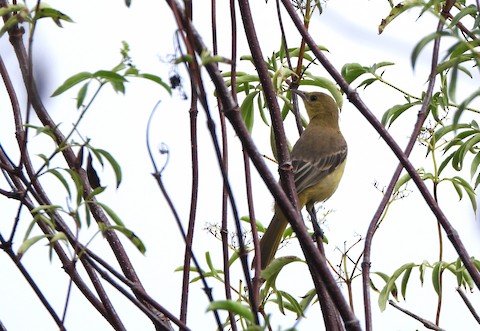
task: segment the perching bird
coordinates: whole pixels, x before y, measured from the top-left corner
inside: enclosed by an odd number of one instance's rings
[[[305,92],[297,90],[291,90],[303,99],[310,121],[291,151],[291,157],[295,184],[298,197],[298,206],[301,210],[305,205],[309,212],[313,213],[314,203],[326,200],[331,197],[337,188],[345,168],[347,153],[347,144],[339,128],[339,110],[334,100],[326,94],[319,92]],[[265,269],[273,259],[280,243],[288,222],[278,206],[275,206],[275,214],[260,242],[261,254],[261,269]]]

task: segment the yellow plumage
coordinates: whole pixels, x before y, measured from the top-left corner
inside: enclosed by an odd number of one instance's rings
[[[297,142],[292,149],[291,154],[295,184],[298,196],[298,204],[300,209],[306,206],[310,211],[316,202],[324,201],[331,197],[336,190],[343,174],[346,162],[347,152],[347,144],[338,126],[339,111],[335,102],[329,95],[319,92],[304,92],[296,90],[291,90],[303,99],[310,121]],[[277,250],[287,225],[288,221],[279,208],[275,205],[275,214],[260,243],[261,253],[261,265],[263,270],[272,261]]]

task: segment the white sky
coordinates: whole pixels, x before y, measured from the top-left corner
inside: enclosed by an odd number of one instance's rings
[[[173,98],[153,84],[132,79],[125,96],[116,95],[107,88],[102,93],[80,127],[82,135],[92,138],[93,145],[110,151],[122,165],[124,180],[118,191],[114,189],[114,177],[108,165],[101,174],[103,184],[109,187],[99,199],[114,209],[147,246],[146,256],[142,256],[126,241],[126,246],[141,279],[154,298],[176,315],[179,309],[181,274],[172,271],[183,264],[183,243],[172,217],[151,174],[152,170],[145,147],[145,125],[151,110],[159,98],[163,100],[154,119],[151,137],[153,147],[165,141],[171,150],[170,163],[164,174],[165,183],[185,225],[188,217],[190,180],[188,110],[189,103]],[[130,44],[133,61],[142,71],[157,74],[167,80],[170,66],[160,61],[173,52],[172,15],[163,1],[133,1],[132,8],[126,9],[120,0],[111,1],[49,1],[50,5],[71,16],[75,24],[64,23],[64,29],[57,29],[52,22],[43,22],[34,41],[35,53],[45,77],[45,97],[67,78],[78,72],[112,68],[120,59],[119,50],[123,39]],[[383,61],[396,62],[396,67],[388,67],[384,77],[416,96],[425,88],[428,71],[429,49],[424,51],[414,73],[409,62],[411,50],[421,37],[435,31],[436,21],[431,18],[416,20],[417,12],[394,21],[379,37],[376,26],[389,12],[387,1],[362,1],[338,0],[327,2],[323,15],[313,20],[310,33],[331,52],[327,56],[340,69],[343,63],[358,62],[364,66]],[[355,241],[357,233],[363,236],[382,196],[372,184],[378,181],[380,188],[387,185],[398,162],[355,108],[345,100],[340,123],[349,146],[349,157],[344,177],[336,194],[324,206],[334,210],[324,227],[328,238],[327,255],[335,265],[339,261],[338,249]],[[394,204],[374,240],[372,270],[390,274],[404,263],[428,261],[433,263],[437,258],[436,222],[415,188],[409,184],[412,194]],[[203,229],[206,223],[220,223],[221,181],[202,109],[199,114],[200,183],[197,237],[194,246],[198,259],[204,263],[204,251],[210,251],[220,269],[220,243]],[[8,258],[0,253],[0,320],[8,330],[51,330],[57,328]],[[49,263],[47,249],[40,243],[22,259],[60,315],[64,303],[68,281],[55,258]],[[459,202],[454,190],[448,184],[440,190],[441,204],[472,256],[479,256],[478,226],[467,198]],[[428,272],[425,287],[419,287],[418,270],[413,270],[406,300],[399,304],[427,319],[435,320],[436,300]],[[442,325],[446,329],[473,328],[474,322],[456,294],[454,277],[446,273]],[[109,326],[85,301],[75,289],[66,322],[68,330],[84,330],[87,319],[89,330],[106,330]],[[256,23],[267,22],[257,28],[265,56],[277,49],[280,41],[271,39],[278,27],[275,15],[274,0],[266,4],[262,1],[252,3]],[[238,141],[231,129],[229,133],[231,178],[241,216],[248,214],[244,199],[243,163]],[[390,307],[381,314],[375,304],[378,296],[372,292],[375,330],[423,330],[421,325]],[[359,93],[379,118],[393,104],[403,102],[401,96],[377,84]],[[213,329],[213,315],[205,313],[207,302],[198,283],[192,286],[189,322],[194,330]],[[46,102],[53,117],[68,127],[77,115],[74,90]],[[151,330],[151,322],[120,297],[116,308],[129,330]],[[311,283],[291,281],[303,273],[309,279],[303,264],[285,270],[279,280],[286,290],[299,297],[312,287]],[[256,216],[265,224],[270,220],[272,200],[263,184],[255,185]],[[391,131],[404,147],[416,117],[416,110],[412,110],[393,125]],[[1,119],[0,139],[5,148],[15,150],[14,145],[5,142],[14,138],[8,107],[2,102],[4,110]],[[0,207],[3,212],[1,223],[2,234],[6,233],[17,209],[16,202],[0,199]],[[267,128],[257,116],[253,134],[262,152],[270,155]],[[194,16],[205,41],[209,45],[209,8],[195,8]],[[321,317],[316,303],[298,327],[300,331],[318,328]],[[425,160],[423,147],[416,146],[412,159],[415,165],[431,168],[430,160]],[[364,320],[359,278],[355,283],[356,314]],[[14,58],[3,54],[10,52],[6,37],[0,39],[0,52],[10,66],[14,65]],[[291,315],[284,319],[277,315],[275,305],[269,305],[276,322],[287,328],[293,319]],[[219,40],[230,40],[229,20],[220,23]],[[293,242],[278,255],[301,254],[297,243]],[[447,242],[444,260],[453,261],[457,256]],[[216,286],[214,298],[222,298],[223,289],[210,279],[210,286]],[[98,236],[91,247],[103,251],[104,243]],[[289,139],[295,142],[296,132],[291,124],[287,124]],[[228,9],[221,2],[218,16],[228,18]],[[93,226],[81,236],[85,243],[96,230]],[[59,185],[58,204],[65,204],[63,188]],[[46,140],[31,136],[32,145],[41,146]],[[25,231],[30,219],[25,215],[19,234]],[[289,39],[289,47],[297,46],[298,34]],[[478,289],[470,298],[478,303]],[[479,85],[477,77],[465,84]],[[216,110],[213,96],[210,100],[213,114]],[[229,57],[228,46],[219,50]],[[8,100],[2,88],[0,100]],[[21,243],[21,234],[15,242],[16,248]],[[248,53],[245,47],[238,55]],[[255,183],[261,183],[255,172]],[[238,278],[231,281],[236,287]],[[384,285],[377,279],[377,286]]]

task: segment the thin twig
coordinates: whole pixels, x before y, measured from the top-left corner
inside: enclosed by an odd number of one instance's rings
[[[242,234],[242,228],[237,206],[229,180],[222,163],[222,155],[215,128],[215,123],[212,118],[206,95],[205,89],[201,78],[199,70],[189,71],[194,78],[198,93],[200,102],[207,118],[207,126],[212,140],[216,158],[223,178],[224,185],[227,189],[233,218],[237,233],[237,237],[239,245],[239,255],[241,262],[249,297],[250,306],[253,302],[253,289],[248,260],[248,255]],[[190,20],[186,17],[181,5],[175,0],[167,1],[171,8],[177,20],[177,24],[182,30],[186,31],[188,39],[187,47],[194,47],[197,54],[201,54],[209,48],[202,44],[202,49],[198,48],[200,39],[198,33],[194,28]],[[231,95],[227,90],[225,84],[224,86],[228,100],[225,100],[225,95],[219,94],[224,109],[231,110]],[[256,323],[259,324],[258,314],[256,314],[256,308],[252,306],[251,307]],[[206,69],[213,66],[218,70],[216,62],[211,64],[205,64]],[[195,57],[191,63],[197,63]]]
[[[215,86],[217,94],[221,98],[225,113],[256,168],[265,183],[286,216],[291,221],[292,226],[298,237],[304,252],[310,265],[322,271],[323,279],[335,303],[341,306],[340,311],[344,313],[343,317],[346,322],[346,328],[349,330],[360,330],[360,326],[357,319],[352,315],[349,307],[337,285],[330,273],[325,260],[318,252],[308,232],[297,208],[293,206],[282,188],[281,188],[276,179],[266,165],[262,156],[256,147],[240,115],[238,105],[232,98],[216,63],[206,63],[205,67]],[[174,12],[182,20],[181,24],[188,25],[194,35],[196,53],[201,54],[207,47],[203,43],[200,36],[190,21],[186,19],[184,14],[178,1],[170,0],[169,4]],[[248,263],[242,260],[244,271],[249,268]],[[318,276],[313,273],[313,277]]]
[[[182,225],[180,218],[176,209],[163,183],[162,178],[162,171],[157,171],[152,174],[156,180],[158,185],[175,219],[177,225],[179,229],[181,235],[185,243],[187,244],[187,237]],[[190,250],[189,254],[191,258],[194,263],[198,273],[204,286],[204,290],[210,302],[213,302],[214,300],[212,293],[211,288],[208,284],[200,265],[198,261],[188,245],[185,247]],[[149,155],[151,159],[152,165],[155,170],[158,169],[153,154],[150,144],[149,134],[148,134],[152,116],[151,115],[149,121],[147,125],[147,147]],[[221,331],[223,329],[219,315],[217,310],[213,310],[214,314],[217,326]],[[161,153],[169,153],[167,149]],[[165,164],[162,168],[162,170],[165,169]],[[153,111],[156,109],[154,107]]]
[[[35,293],[56,323],[60,330],[66,330],[63,322],[57,314],[54,308],[50,304],[48,300],[45,296],[42,291],[37,284],[13,250],[10,244],[5,240],[0,233],[0,239],[1,249],[6,252],[6,253],[15,264],[23,276]]]
[[[365,238],[364,257],[362,264],[363,288],[364,304],[366,320],[366,330],[368,331],[373,329],[371,315],[370,290],[370,270],[371,264],[370,255],[373,237],[377,228],[379,221],[392,194],[399,177],[404,167],[400,162],[393,174],[389,184],[383,195],[383,197],[371,221]],[[404,152],[406,158],[410,155],[421,131],[424,122],[428,114],[428,109],[432,96],[436,80],[436,75],[440,42],[440,36],[434,40],[434,47],[432,52],[431,69],[429,77],[429,81],[422,106],[417,116],[417,120],[410,136],[411,137]],[[443,25],[440,21],[436,31],[440,31]]]
[[[26,86],[30,103],[37,116],[44,126],[51,128],[55,141],[58,146],[62,146],[62,154],[70,169],[77,171],[80,176],[84,190],[84,199],[86,199],[92,191],[92,189],[88,182],[87,175],[83,169],[78,169],[76,162],[76,156],[71,147],[66,144],[65,137],[44,107],[29,69],[29,59],[18,26],[15,26],[8,31],[12,45],[18,60],[24,82]],[[141,286],[141,283],[127,255],[123,246],[114,230],[108,228],[104,233],[107,240],[120,266],[127,277]],[[102,208],[93,202],[89,205],[91,213],[97,222],[102,223],[108,226],[110,223],[107,216]],[[97,280],[95,275],[87,265],[85,268],[90,277],[99,294],[103,292],[101,285]],[[116,320],[115,327],[119,329],[123,329],[120,321],[111,310],[108,316],[110,322]],[[0,0],[0,6],[5,7],[8,3],[4,0]],[[57,215],[58,220],[55,221],[62,223],[64,221]],[[101,294],[103,296],[102,300],[108,300],[107,295]],[[9,18],[9,15],[4,15],[4,20]],[[42,231],[48,231],[48,227],[44,227]],[[61,254],[62,251],[57,249],[57,254]],[[79,279],[75,282],[78,286]],[[64,264],[66,267],[67,260]],[[40,221],[39,225],[42,225]]]
[[[308,233],[298,210],[296,192],[293,182],[293,176],[289,153],[286,142],[285,132],[283,127],[283,123],[274,88],[263,58],[260,45],[256,34],[248,1],[244,0],[239,0],[239,5],[245,29],[253,60],[258,73],[268,107],[270,112],[276,143],[279,165],[280,180],[283,188],[289,198],[289,206],[283,206],[282,201],[276,200],[276,202],[287,217],[293,229],[296,233],[310,269],[316,268],[316,272],[311,272],[312,277],[316,277],[320,276],[341,315],[348,330],[355,330],[360,329],[358,320],[352,313],[348,304],[339,289],[328,268],[324,257],[316,249]],[[291,212],[290,207],[293,207],[295,212],[293,218],[286,212]],[[320,283],[320,279],[314,279],[314,285],[316,286]],[[236,127],[237,123],[232,123],[237,131],[241,128]],[[322,289],[317,287],[317,293],[321,293]],[[241,142],[245,142],[245,137]]]
[[[479,325],[480,323],[480,317],[476,311],[472,304],[468,298],[465,294],[462,288],[460,286],[456,288],[457,293],[459,294],[464,302],[468,308],[470,312]]]
[[[361,113],[379,134],[399,160],[407,171],[418,188],[424,199],[446,232],[449,239],[456,250],[469,273],[478,288],[480,288],[480,273],[470,259],[470,255],[467,251],[457,232],[448,220],[443,212],[433,198],[426,185],[400,147],[389,133],[376,117],[363,102],[356,91],[350,87],[346,81],[317,46],[314,40],[308,32],[303,27],[302,21],[300,20],[289,0],[282,0],[284,6],[291,17],[295,25],[306,41],[312,51],[325,68],[345,93],[350,101]]]
[[[445,331],[445,330],[439,327],[434,323],[427,320],[403,308],[397,305],[393,300],[388,300],[389,304],[400,311],[420,322],[427,328],[432,330],[441,331]]]

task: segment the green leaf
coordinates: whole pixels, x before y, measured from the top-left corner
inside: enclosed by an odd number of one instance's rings
[[[462,269],[464,269],[462,266],[462,262],[460,258],[457,258],[456,265],[456,273],[455,271],[457,281],[457,285],[460,286],[463,284],[463,274]]]
[[[480,174],[479,174],[476,179],[474,185],[474,189],[476,189],[480,183]]]
[[[110,226],[107,228],[112,229],[118,231],[125,235],[136,248],[143,254],[145,254],[146,250],[146,248],[144,244],[140,238],[132,231],[122,225],[112,225],[114,226]]]
[[[383,311],[384,311],[386,307],[386,303],[388,302],[389,295],[392,294],[395,298],[396,296],[396,285],[395,283],[399,276],[405,271],[410,269],[414,267],[416,265],[413,263],[408,263],[403,265],[395,271],[386,283],[386,284],[380,293],[379,298],[379,306],[382,312]]]
[[[109,207],[105,204],[97,201],[94,203],[100,206],[107,214],[113,221],[113,222],[122,227],[124,227],[124,225],[119,216]]]
[[[214,266],[211,257],[210,252],[207,251],[205,254],[207,264],[210,270],[211,275],[213,275],[215,277],[219,276],[218,275],[217,270]]]
[[[125,84],[122,82],[114,81],[110,81],[110,83],[116,93],[120,92],[121,94],[125,94]]]
[[[77,172],[70,169],[65,169],[70,175],[72,179],[74,182],[76,189],[77,197],[76,201],[77,205],[80,205],[82,199],[83,193],[83,185],[80,177]]]
[[[371,68],[374,72],[380,68],[388,66],[392,66],[396,64],[393,62],[385,61],[381,61],[383,62],[375,63]]]
[[[139,74],[138,77],[141,77],[152,81],[160,85],[165,88],[170,95],[172,94],[172,92],[170,86],[166,83],[158,76],[152,74],[142,73],[144,74]]]
[[[403,113],[410,108],[416,105],[420,104],[420,102],[411,102],[413,103],[409,103],[401,105],[396,105],[386,111],[382,117],[381,123],[386,127],[390,127],[397,118]]]
[[[56,232],[49,240],[51,244],[57,241],[61,240],[67,242],[67,238],[64,232]]]
[[[419,0],[415,0],[411,1],[405,1],[398,4],[394,7],[391,10],[389,14],[386,18],[382,20],[378,28],[378,32],[379,34],[383,33],[383,32],[388,24],[389,24],[396,18],[404,12],[414,7],[423,5],[424,3],[423,1]]]
[[[288,293],[284,291],[278,291],[280,295],[288,301],[288,304],[284,304],[284,307],[291,311],[296,313],[299,317],[305,317],[302,308],[298,302],[293,296]]]
[[[470,274],[466,268],[464,267],[466,266],[462,266],[462,270],[464,283],[463,286],[467,285],[471,291],[475,288],[475,284]],[[472,257],[471,260],[475,263],[477,260]]]
[[[236,77],[236,82],[237,86],[245,83],[258,82],[259,82],[259,77],[255,75],[241,75]],[[232,81],[228,80],[225,82],[227,86],[231,86],[231,82]]]
[[[77,109],[80,109],[83,105],[88,89],[89,83],[87,82],[81,87],[77,95]]]
[[[47,235],[43,234],[44,235],[38,235],[30,238],[24,241],[20,246],[17,251],[17,256],[19,260],[21,259],[28,249],[34,245],[35,243],[44,238],[47,238]]]
[[[388,282],[389,276],[387,274],[378,271],[373,273],[377,275],[386,283]],[[374,284],[372,279],[370,277],[370,285],[373,290],[378,293],[380,293],[380,292],[376,286]]]
[[[84,205],[85,209],[86,221],[87,227],[90,227],[91,223],[91,213],[90,208],[88,203],[85,203]],[[79,227],[80,229],[80,225],[79,223]]]
[[[8,14],[25,10],[26,12],[27,8],[23,5],[20,5],[17,4],[13,5],[9,5],[6,7],[0,7],[0,16],[4,16]]]
[[[441,275],[444,269],[444,264],[446,264],[442,261],[438,261],[440,262],[436,262],[433,266],[432,275],[432,283],[437,295],[441,295],[440,291]]]
[[[414,68],[419,55],[424,48],[425,46],[438,37],[446,36],[451,35],[451,33],[447,31],[443,31],[439,33],[435,32],[428,35],[419,41],[412,52],[411,59],[413,69]]]
[[[480,152],[477,152],[473,160],[472,160],[470,172],[471,178],[473,178],[477,170],[480,163]],[[476,186],[475,187],[476,189]]]
[[[282,85],[285,81],[291,77],[296,75],[295,71],[292,70],[286,67],[281,66],[276,72],[275,72],[272,78],[272,82],[276,92],[279,93],[282,89]]]
[[[480,133],[478,133],[474,135],[474,136],[470,138],[460,146],[454,154],[454,156],[452,160],[452,166],[459,172],[462,168],[464,159],[468,151],[469,151],[476,145],[480,142]]]
[[[100,194],[105,191],[106,187],[105,187],[99,186],[101,187],[97,187],[87,196],[87,200],[91,200],[94,197]]]
[[[72,23],[73,21],[70,17],[57,10],[50,7],[49,6],[42,3],[41,7],[35,15],[34,20],[34,21],[43,18],[50,18],[54,21],[57,26],[62,27],[61,21],[69,22]]]
[[[99,70],[92,74],[92,76],[96,78],[105,80],[109,82],[121,82],[123,83],[128,81],[121,75],[113,71],[103,70]]]
[[[27,9],[23,6],[19,5],[11,5],[7,7],[0,8],[0,13],[4,13],[0,15],[1,16],[6,15],[10,13],[17,12],[17,14],[11,15],[6,22],[5,21],[0,31],[0,38],[11,28],[27,19],[29,14]]]
[[[0,30],[0,37],[1,37],[9,30],[14,26],[18,24],[18,19],[17,15],[12,15],[14,16],[10,16],[10,18],[5,22]]]
[[[411,179],[411,177],[408,172],[401,177],[399,179],[396,184],[394,188],[394,192],[398,192],[401,187]]]
[[[444,136],[449,133],[458,129],[464,128],[468,128],[471,126],[467,125],[455,125],[451,124],[453,125],[447,125],[442,127],[435,131],[435,132],[432,136],[430,143],[430,145],[435,146],[438,141]]]
[[[69,197],[71,200],[71,194],[69,186],[67,181],[59,171],[55,169],[50,169],[46,171],[48,172],[46,173],[50,173],[53,175],[60,181],[67,191]]]
[[[299,304],[303,312],[317,296],[316,290],[314,288],[310,290],[302,297],[302,299]]]
[[[247,95],[243,101],[240,108],[240,113],[249,133],[251,133],[253,128],[254,120],[254,108],[253,104],[254,98],[258,95],[259,91],[255,91]]]
[[[122,173],[121,168],[119,164],[116,160],[110,153],[105,150],[101,149],[95,149],[95,152],[101,155],[106,158],[109,163],[114,171],[116,179],[116,187],[117,189],[120,185],[122,181]]]
[[[450,53],[450,58],[453,59],[460,57],[466,52],[468,51],[472,51],[472,54],[467,55],[469,59],[474,59],[476,58],[476,54],[474,53],[474,49],[479,46],[480,46],[480,40],[476,39],[478,40],[474,40],[466,41],[462,40],[455,44],[451,47],[449,48],[448,53]]]
[[[284,315],[285,315],[285,306],[283,298],[280,292],[281,291],[274,291],[275,297],[277,299],[273,300],[277,305],[280,312]]]
[[[471,186],[467,181],[462,178],[458,176],[456,176],[452,178],[452,182],[457,190],[457,194],[459,191],[459,189],[457,189],[457,185],[462,188],[467,194],[469,198],[472,205],[473,210],[476,212],[477,208],[476,196],[475,192]],[[460,199],[462,198],[462,194],[459,194]]]
[[[458,77],[458,62],[454,64],[451,70],[450,83],[449,81],[448,90],[448,97],[454,101],[456,100],[455,95],[457,85]]]
[[[472,60],[475,56],[470,54],[468,55],[461,55],[457,57],[450,59],[440,63],[437,67],[437,73],[441,73],[446,70],[450,69],[453,67],[458,67],[460,63],[461,63]],[[467,72],[466,71],[467,75],[471,76],[471,74]]]
[[[360,83],[358,87],[359,87],[359,88],[363,86],[364,88],[365,89],[373,83],[379,80],[375,77],[372,78],[369,78],[364,80]]]
[[[443,160],[438,169],[438,175],[442,174],[441,173],[449,162],[450,162],[454,155],[454,153],[452,153]]]
[[[480,96],[480,89],[478,89],[472,94],[463,101],[458,108],[454,115],[453,120],[454,125],[459,125],[458,123],[462,113],[470,103],[471,102],[476,98]]]
[[[272,288],[276,288],[275,282],[278,275],[283,268],[287,265],[293,262],[298,262],[303,260],[295,256],[285,256],[278,258],[274,259],[261,273],[261,278],[266,280],[265,289]]]
[[[364,67],[357,63],[348,63],[343,66],[341,70],[341,74],[348,83],[350,84],[356,79],[360,76],[364,74],[369,72],[368,68]]]
[[[476,8],[476,6],[472,4],[462,9],[461,9],[459,13],[453,17],[450,23],[449,28],[452,28],[459,23],[462,18],[468,15],[473,17],[477,16],[478,12],[478,8]]]
[[[257,98],[257,106],[260,112],[260,117],[261,117],[263,122],[268,126],[270,126],[270,125],[264,110],[265,109],[265,105],[263,101],[263,95],[264,94],[260,93]]]
[[[32,215],[38,213],[42,211],[57,210],[61,210],[62,208],[61,206],[57,205],[39,205],[31,210],[30,212]]]
[[[58,96],[67,90],[85,80],[93,78],[92,74],[88,72],[81,72],[77,74],[72,76],[65,81],[62,85],[55,90],[51,96],[52,97]]]
[[[291,58],[296,57],[300,55],[301,48],[297,47],[293,48],[289,48],[288,51]],[[311,51],[310,47],[306,44],[304,51],[303,56],[306,60],[311,61],[313,61],[313,59],[307,52]],[[281,50],[275,53],[274,52],[274,57],[277,58],[283,57],[282,55],[285,51],[281,49]],[[326,47],[317,44],[316,46],[322,51],[324,51],[328,52],[328,50]],[[246,56],[242,56],[241,60],[250,60],[251,58],[252,57]],[[283,40],[282,42],[282,47],[283,45]]]
[[[410,277],[413,266],[413,265],[409,268],[405,269],[405,272],[402,278],[401,289],[401,294],[404,300],[406,299],[406,290],[408,283],[409,277]]]
[[[420,273],[419,276],[421,285],[423,286],[424,282],[424,278],[425,272],[427,268],[432,266],[428,263],[429,262],[425,260],[420,264],[419,269]]]
[[[253,314],[249,306],[242,304],[242,303],[230,300],[222,300],[216,301],[210,303],[208,307],[207,311],[218,310],[225,310],[231,312],[236,315],[238,315],[245,319],[251,323],[255,322]]]

